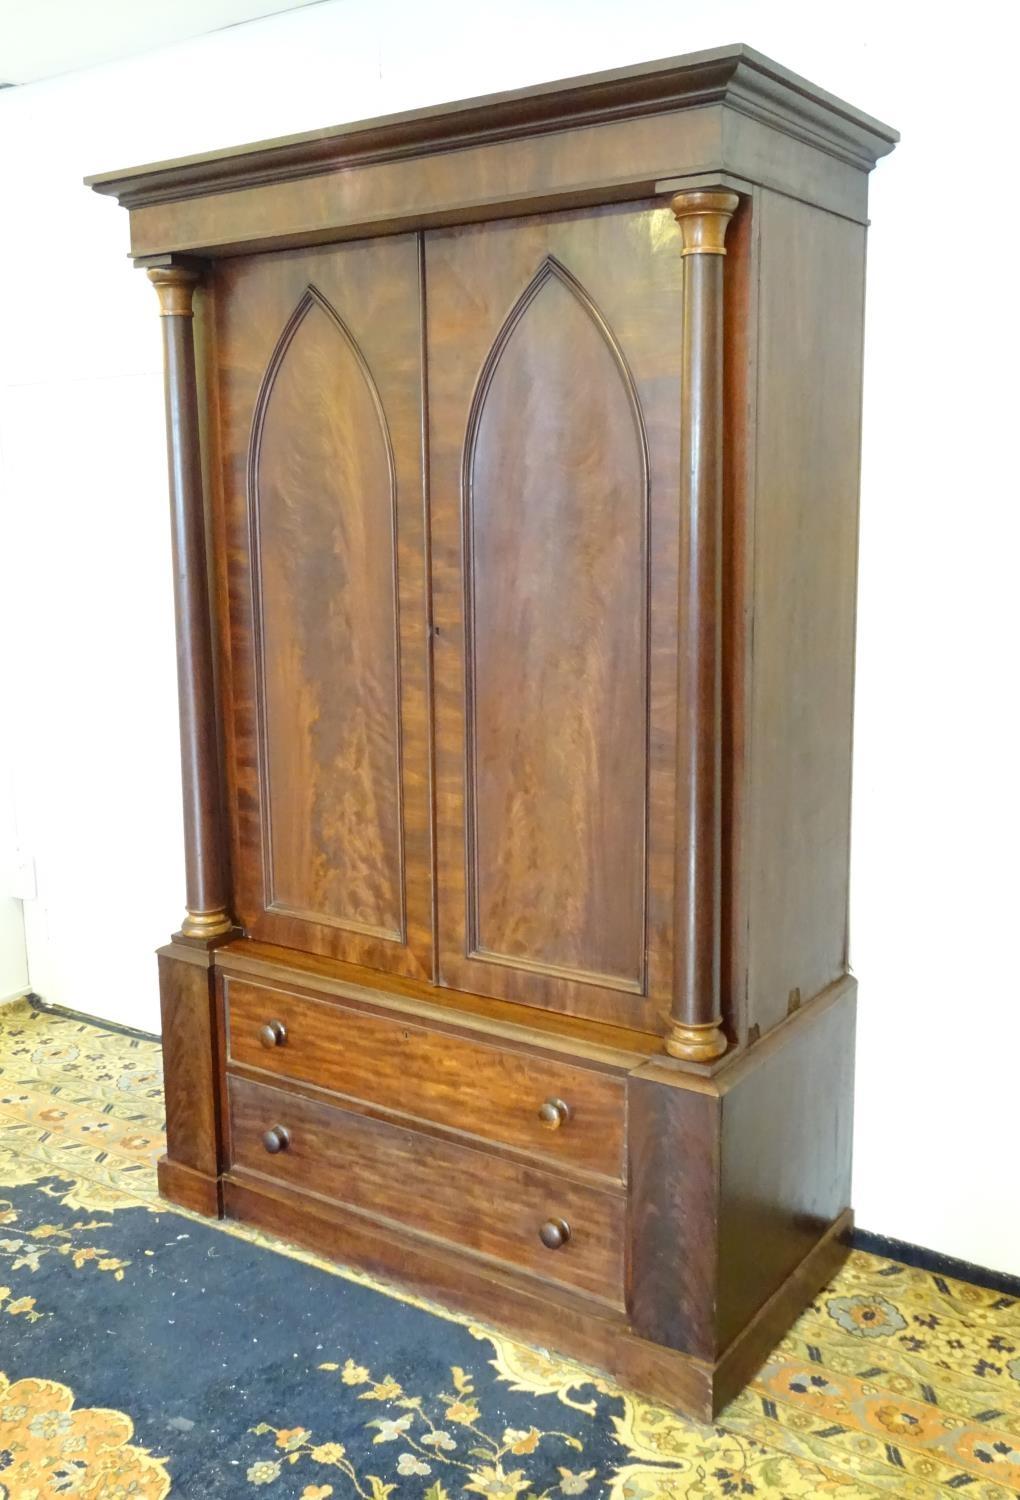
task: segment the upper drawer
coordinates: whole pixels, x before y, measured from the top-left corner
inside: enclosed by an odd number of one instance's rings
[[[485,1043],[393,1017],[295,995],[284,990],[228,979],[226,983],[229,1060],[333,1090],[343,1095],[623,1180],[624,1173],[625,1087],[623,1080],[605,1073]]]

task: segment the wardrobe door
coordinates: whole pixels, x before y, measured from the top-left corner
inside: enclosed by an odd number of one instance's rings
[[[672,988],[681,303],[681,256],[668,208],[632,205],[439,231],[426,235],[440,976],[449,985],[652,1031],[659,1031]]]
[[[235,913],[252,937],[408,975],[432,977],[424,522],[421,467],[422,411],[420,246],[411,236],[223,261],[216,270],[214,363],[230,639],[230,722]]]

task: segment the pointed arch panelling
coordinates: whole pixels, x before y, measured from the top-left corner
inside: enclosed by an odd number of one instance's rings
[[[462,486],[465,591],[467,924],[468,951],[483,960],[636,992],[645,989],[645,910],[648,741],[648,449],[640,402],[624,353],[596,303],[562,262],[548,254],[514,304],[488,353],[472,398],[464,447]],[[633,724],[643,725],[639,755],[634,754]]]
[[[266,910],[401,942],[406,932],[402,822],[395,465],[385,411],[366,357],[345,321],[315,285],[308,285],[283,328],[266,368],[254,408],[247,463],[248,505],[254,612],[261,817]]]

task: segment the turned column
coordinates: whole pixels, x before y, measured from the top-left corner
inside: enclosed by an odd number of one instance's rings
[[[679,681],[676,904],[677,910],[675,982],[667,1053],[693,1063],[710,1061],[726,1051],[727,1041],[721,1025],[720,967],[721,855],[721,711],[723,368],[723,279],[726,229],[739,201],[732,192],[693,190],[676,194],[671,203],[680,231],[684,264],[681,424],[681,531],[679,581]]]
[[[187,938],[209,940],[230,933],[221,813],[214,677],[193,328],[193,293],[200,274],[188,266],[151,267],[148,274],[158,293],[163,332],[167,437],[170,484],[186,870],[186,915],[179,932]]]

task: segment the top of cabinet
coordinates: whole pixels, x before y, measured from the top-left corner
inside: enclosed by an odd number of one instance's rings
[[[90,176],[85,183],[132,210],[132,251],[139,259],[181,250],[210,255],[296,244],[641,196],[669,188],[674,178],[731,177],[793,193],[856,218],[865,215],[863,177],[899,138],[894,130],[744,45],[734,45],[139,167]]]

